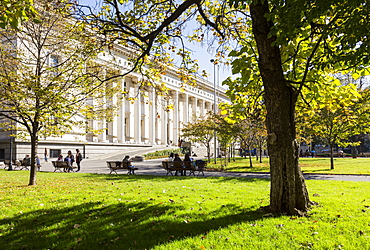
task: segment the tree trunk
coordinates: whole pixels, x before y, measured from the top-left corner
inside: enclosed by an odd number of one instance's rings
[[[249,156],[250,168],[252,168],[253,167],[252,158],[250,147],[248,147]]]
[[[31,165],[30,172],[29,185],[36,185],[36,176],[37,170],[36,159],[35,157],[37,153],[38,143],[38,139],[37,135],[32,135],[31,138]]]
[[[271,178],[270,201],[269,209],[272,213],[279,214],[296,215],[301,213],[307,211],[310,202],[304,179],[298,163],[298,144],[296,141],[296,135],[294,117],[295,107],[297,95],[287,83],[283,73],[279,48],[271,45],[277,38],[269,34],[274,24],[267,20],[265,15],[269,13],[268,1],[259,0],[250,5],[250,9],[252,18],[253,32],[256,40],[259,57],[258,59],[259,69],[261,74],[265,92],[265,98],[267,113],[266,121],[268,134],[268,149],[270,158],[270,172]]]
[[[334,168],[334,156],[333,151],[334,145],[332,144],[330,144],[330,164],[332,171]]]
[[[210,149],[210,145],[208,142],[206,145],[207,151],[207,153],[208,163],[212,162],[211,161]]]
[[[260,163],[262,163],[262,146],[260,143],[259,147],[259,151],[260,155],[259,160],[260,158]]]
[[[358,152],[356,147],[354,146],[352,146],[351,150],[352,158],[357,158],[357,154]]]

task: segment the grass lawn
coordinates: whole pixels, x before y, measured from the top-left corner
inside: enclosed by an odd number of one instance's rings
[[[317,157],[313,158],[300,158],[300,164],[301,168],[304,173],[311,173],[334,174],[370,174],[370,158],[334,158],[334,168],[332,171],[330,168],[330,158]],[[249,158],[242,158],[238,157],[235,162],[231,161],[224,169],[227,171],[248,172],[269,172],[269,165],[268,158],[264,158],[262,163],[257,162],[255,157],[252,158],[253,162],[252,161],[253,166],[250,168]],[[217,166],[213,164],[213,160],[208,166],[210,168],[221,169],[221,162],[218,158]]]
[[[309,217],[273,217],[262,212],[258,207],[268,205],[269,195],[269,181],[262,179],[232,178],[210,178],[184,177],[78,174],[38,172],[38,186],[27,186],[29,171],[10,171],[0,170],[0,249],[167,249],[333,249],[370,249],[370,182],[306,181],[312,199],[320,204],[309,212]]]

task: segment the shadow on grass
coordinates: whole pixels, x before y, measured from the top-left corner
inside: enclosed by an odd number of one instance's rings
[[[262,216],[262,211],[246,211],[239,207],[232,205],[224,205],[207,214],[201,211],[182,213],[183,207],[175,203],[165,204],[155,204],[134,202],[126,203],[123,200],[121,204],[105,205],[101,202],[85,203],[79,205],[57,209],[42,209],[28,213],[17,214],[15,217],[0,219],[0,226],[4,229],[0,238],[0,244],[7,249],[150,249],[158,245],[190,237],[200,237],[208,232],[242,222],[260,220]],[[219,214],[228,214],[223,217]]]

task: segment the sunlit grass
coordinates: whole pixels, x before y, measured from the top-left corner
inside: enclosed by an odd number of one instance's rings
[[[300,165],[303,172],[308,173],[338,174],[370,174],[370,158],[334,158],[334,168],[332,171],[330,168],[330,158],[324,158],[317,157],[313,158],[300,158]],[[268,158],[263,158],[262,163],[258,162],[254,156],[252,159],[252,167],[250,167],[250,163],[249,158],[243,158],[237,157],[234,162],[232,159],[225,167],[224,159],[222,162],[219,158],[216,166],[212,161],[208,165],[209,168],[219,169],[223,169],[227,171],[246,172],[269,172],[269,162]]]
[[[312,199],[320,204],[310,212],[308,217],[271,217],[261,211],[259,207],[268,205],[269,193],[269,181],[264,179],[171,177],[52,173],[38,172],[38,186],[27,186],[29,171],[9,171],[0,170],[0,248],[7,249],[369,249],[370,223],[370,182],[306,181]]]

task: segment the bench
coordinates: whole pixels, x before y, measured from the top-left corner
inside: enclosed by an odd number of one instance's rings
[[[178,172],[182,173],[183,171],[188,170],[184,167],[183,162],[177,161],[162,161],[162,167],[167,171],[166,175],[170,175],[169,174],[173,175],[174,170],[176,176]]]
[[[198,172],[198,176],[197,174],[198,177],[201,172],[204,177],[204,172],[207,162],[206,162],[202,160],[197,160],[196,159],[195,164],[194,166],[192,163],[190,173],[189,175],[193,174],[195,177],[195,172]]]
[[[29,170],[30,164],[24,165],[21,160],[16,160],[11,163],[12,165],[12,169],[15,170],[18,168],[20,169],[18,170],[24,170],[22,169]],[[4,169],[9,169],[10,167],[10,160],[4,160]]]
[[[189,175],[190,176],[192,170],[193,162],[191,161],[183,161],[184,171],[185,174],[183,175],[186,175],[186,171],[189,171],[190,172]]]
[[[107,166],[110,170],[110,174],[113,172],[117,174],[117,171],[120,170],[128,170],[127,174],[135,174],[134,171],[138,169],[138,168],[131,165],[131,162],[113,161],[106,161],[107,165]]]
[[[10,164],[12,164],[13,167],[14,163],[10,163],[10,160],[4,160],[4,169],[9,169],[10,168]]]
[[[74,168],[75,169],[78,167],[70,166],[69,167],[68,162],[62,161],[52,161],[52,164],[54,168],[54,172],[56,172],[58,169],[61,173],[62,172],[65,170],[72,170],[70,171],[75,172]]]
[[[28,168],[32,166],[31,165],[29,162],[26,162],[22,160],[18,161],[20,162],[21,170],[25,169],[28,170],[30,169]],[[39,168],[38,170],[40,170]]]

